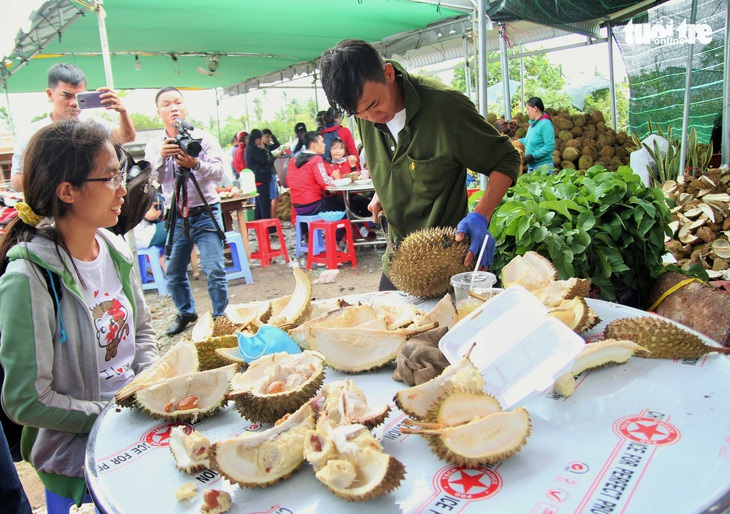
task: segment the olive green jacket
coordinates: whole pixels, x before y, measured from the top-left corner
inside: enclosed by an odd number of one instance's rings
[[[487,175],[496,170],[516,180],[520,166],[520,157],[508,138],[499,134],[477,111],[474,105],[465,95],[432,79],[410,75],[397,62],[389,61],[394,67],[405,91],[406,124],[400,133],[397,146],[386,125],[357,119],[358,126],[374,186],[389,222],[388,239],[396,244],[416,229],[443,226],[455,227],[467,213],[466,168]],[[387,274],[388,256],[386,252],[384,270]]]

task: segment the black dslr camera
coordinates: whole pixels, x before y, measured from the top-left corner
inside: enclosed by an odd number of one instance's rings
[[[188,122],[177,117],[174,122],[174,127],[178,133],[174,140],[174,144],[178,145],[183,151],[191,157],[197,158],[202,150],[202,145],[200,144],[202,138],[197,139],[190,137],[190,131],[194,130],[194,126]]]

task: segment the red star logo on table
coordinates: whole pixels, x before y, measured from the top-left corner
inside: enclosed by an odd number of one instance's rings
[[[485,467],[480,466],[473,468],[467,468],[459,466],[452,466],[444,469],[436,476],[436,482],[444,492],[456,498],[474,500],[481,500],[492,496],[500,490],[502,485],[502,478],[498,473]]]
[[[675,443],[680,437],[679,431],[672,425],[666,422],[652,418],[637,416],[630,416],[619,419],[614,425],[615,432],[621,437],[645,444],[654,445],[667,445]]]

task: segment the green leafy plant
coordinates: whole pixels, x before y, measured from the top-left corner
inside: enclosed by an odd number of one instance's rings
[[[603,299],[611,301],[616,299],[616,286],[623,286],[636,290],[643,296],[647,294],[655,278],[663,272],[662,257],[666,252],[664,244],[665,236],[671,233],[668,226],[671,216],[661,190],[644,186],[640,178],[628,167],[620,167],[613,173],[598,164],[585,171],[565,169],[553,175],[537,171],[523,175],[508,192],[490,220],[490,230],[497,242],[497,251],[492,268],[495,273],[516,256],[531,250],[539,253],[552,261],[558,270],[560,279],[575,277],[590,279]]]

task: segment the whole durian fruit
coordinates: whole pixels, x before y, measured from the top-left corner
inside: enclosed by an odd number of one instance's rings
[[[455,241],[456,229],[452,227],[437,227],[417,230],[406,237],[395,251],[391,258],[389,270],[390,279],[397,288],[412,295],[427,298],[433,298],[443,296],[450,288],[450,278],[459,273],[470,271],[463,263],[469,248],[469,240],[468,236],[459,242]]]
[[[657,318],[647,316],[634,318],[624,318],[613,321],[605,328],[605,338],[610,339],[620,339],[632,341],[642,346],[643,350],[637,352],[636,356],[649,358],[684,359],[700,358],[711,352],[730,354],[730,348],[708,346],[697,336],[679,327],[673,323]]]

